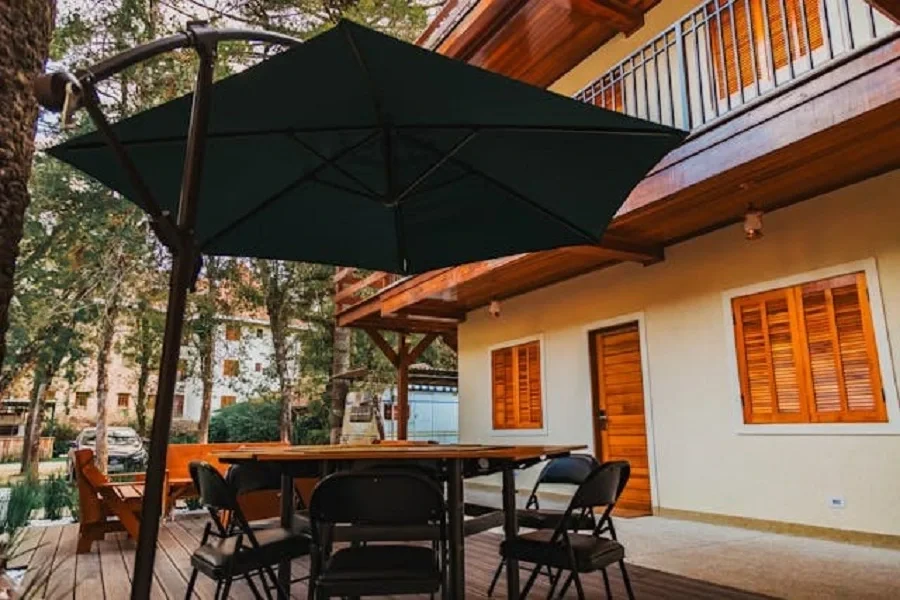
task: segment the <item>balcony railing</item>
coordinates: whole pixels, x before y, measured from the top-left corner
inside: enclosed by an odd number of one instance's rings
[[[843,55],[866,45],[896,29],[897,25],[863,0],[714,0],[705,2],[576,94],[576,98],[608,109],[687,130],[696,129]]]

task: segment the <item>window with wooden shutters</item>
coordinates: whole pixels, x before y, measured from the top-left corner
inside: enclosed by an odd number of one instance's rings
[[[757,80],[770,80],[770,69],[778,70],[801,58],[821,47],[824,41],[818,0],[715,0],[706,5],[708,40],[714,68],[714,73],[719,97],[723,98],[751,85]]]
[[[865,274],[858,272],[733,299],[732,304],[741,391],[745,423],[885,422],[887,418]]]
[[[494,429],[543,429],[541,355],[540,341],[532,341],[525,343],[493,350],[491,354],[493,423]]]
[[[223,375],[227,377],[236,377],[239,372],[239,361],[235,359],[225,359],[223,362]]]

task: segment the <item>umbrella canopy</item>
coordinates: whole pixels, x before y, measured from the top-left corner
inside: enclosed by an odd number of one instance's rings
[[[202,253],[306,261],[410,273],[528,251],[599,242],[608,223],[632,189],[661,158],[684,140],[684,132],[587,105],[430,52],[344,20],[331,30],[214,85],[194,242]],[[121,121],[113,127],[162,209],[177,213],[192,95],[187,95]],[[95,131],[50,149],[48,153],[74,166],[132,200],[139,198],[103,137]]]

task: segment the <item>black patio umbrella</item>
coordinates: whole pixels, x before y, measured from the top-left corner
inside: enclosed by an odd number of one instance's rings
[[[160,508],[161,489],[186,291],[196,276],[201,255],[210,254],[308,261],[410,274],[473,261],[564,246],[598,243],[616,210],[649,169],[684,139],[684,132],[598,108],[485,71],[344,21],[305,43],[274,34],[191,26],[186,33],[136,48],[75,75],[57,73],[38,82],[39,99],[49,108],[86,107],[98,129],[47,151],[132,200],[151,215],[156,233],[174,256],[166,330],[134,582],[133,598],[149,590]],[[193,46],[201,57],[196,92],[110,125],[99,108],[94,87],[100,80],[162,51]],[[217,42],[236,38],[295,46],[251,68],[213,84],[212,73]]]

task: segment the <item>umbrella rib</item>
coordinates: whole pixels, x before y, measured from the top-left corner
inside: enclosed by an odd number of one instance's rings
[[[423,172],[408,186],[393,199],[393,203],[398,204],[418,187],[420,184],[452,158],[478,134],[478,130],[473,130],[460,140],[435,163],[428,168]]]
[[[386,204],[393,205],[397,259],[404,274],[408,272],[408,261],[406,243],[403,227],[402,212],[401,208],[395,199],[395,176],[394,172],[392,134],[390,125],[385,117],[381,94],[376,85],[371,72],[365,61],[349,27],[343,27],[343,31],[354,57],[365,77],[373,103],[378,127],[382,130],[383,155],[386,195]]]
[[[202,249],[231,231],[288,193],[292,191],[304,183],[313,179],[323,170],[338,160],[362,147],[376,137],[380,132],[374,131],[360,141],[344,148],[321,164],[273,194],[261,202],[238,218],[204,240],[199,246]]]
[[[445,123],[432,124],[392,125],[392,129],[400,131],[429,129],[436,130],[477,129],[481,131],[562,133],[596,135],[610,135],[664,137],[685,137],[687,133],[677,130],[658,131],[639,128],[601,128],[589,126],[527,126],[468,124],[453,125]],[[334,125],[317,127],[287,127],[267,129],[241,130],[218,132],[210,132],[206,139],[231,139],[247,137],[258,137],[270,135],[308,133],[323,133],[339,131],[363,131],[372,129],[371,125]],[[127,146],[173,143],[183,143],[185,139],[184,135],[174,135],[121,142]],[[66,146],[66,150],[90,150],[105,146],[103,141],[87,142]]]
[[[336,162],[332,162],[331,166],[336,170],[349,179],[363,188],[374,198],[378,198],[380,195],[364,182],[349,171],[340,166]],[[298,137],[295,132],[288,137],[293,141],[321,160],[328,161],[327,157],[310,145]]]
[[[498,187],[520,201],[530,206],[575,233],[586,239],[589,244],[596,244],[599,240],[597,236],[567,219],[549,210],[539,203],[533,200],[496,178],[469,164],[451,156],[448,160],[457,166],[476,176],[481,177],[490,183]],[[422,147],[440,155],[441,151],[429,143],[412,136],[405,136],[405,138]]]

